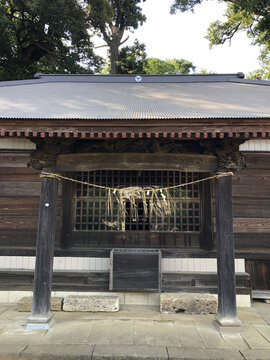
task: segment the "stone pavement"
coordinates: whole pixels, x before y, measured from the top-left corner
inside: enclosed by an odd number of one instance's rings
[[[0,304],[0,360],[19,359],[39,360],[90,359],[94,360],[115,359],[127,360],[132,359],[174,359],[205,359],[209,360],[224,359],[270,360],[270,305],[262,302],[255,302],[252,308],[241,309],[238,314],[241,321],[243,330],[241,334],[220,334],[215,325],[213,315],[186,315],[181,313],[172,315],[159,313],[157,308],[141,306],[126,306],[117,313],[75,313],[55,312],[55,323],[49,331],[25,331],[26,319],[29,313],[17,312],[16,305]]]

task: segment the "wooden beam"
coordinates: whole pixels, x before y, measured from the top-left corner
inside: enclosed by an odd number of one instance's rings
[[[96,292],[109,290],[109,271],[72,271],[56,270],[53,274],[53,283],[52,287],[53,291],[70,291],[74,292],[83,291],[92,291]],[[213,272],[162,272],[161,292],[178,292],[217,293],[217,274]],[[0,269],[0,291],[30,291],[33,281],[34,275],[32,270],[20,270],[16,269],[12,270]],[[250,275],[247,273],[238,273],[236,276],[237,294],[250,294]],[[131,280],[135,277],[133,273],[125,274]]]
[[[50,312],[51,290],[52,284],[53,262],[55,236],[58,182],[57,178],[43,177],[42,179],[40,205],[38,231],[37,239],[36,258],[34,281],[32,313],[28,318],[27,329],[49,329],[53,321],[53,316]],[[47,172],[54,172],[50,169],[43,169]]]
[[[220,325],[232,327],[241,325],[237,317],[236,304],[236,294],[235,271],[234,239],[233,232],[232,200],[232,179],[231,175],[226,177],[223,177],[216,180],[216,241],[217,253],[218,287],[218,309],[217,320]]]
[[[57,169],[61,171],[80,171],[107,170],[169,170],[190,171],[211,172],[216,170],[216,157],[212,155],[188,154],[154,153],[103,153],[80,153],[75,154],[62,154],[57,157]]]

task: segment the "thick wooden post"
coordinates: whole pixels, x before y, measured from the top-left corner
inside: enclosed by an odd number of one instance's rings
[[[201,183],[200,188],[200,202],[201,222],[201,226],[200,245],[202,249],[209,251],[213,250],[213,238],[212,215],[212,184],[210,179],[209,181],[205,181]],[[205,175],[210,177],[210,174]]]
[[[27,329],[49,329],[53,322],[53,316],[50,310],[53,263],[54,249],[56,222],[57,195],[58,187],[58,181],[56,178],[44,177],[42,179],[40,205],[39,219],[37,239],[36,256],[33,297],[32,312],[31,316],[27,320]],[[50,169],[43,169],[47,172],[55,172]]]
[[[233,327],[241,325],[237,317],[236,302],[235,268],[234,244],[233,227],[232,204],[232,176],[224,176],[216,180],[216,237],[217,257],[218,279],[218,313],[216,319],[221,326],[229,326]]]

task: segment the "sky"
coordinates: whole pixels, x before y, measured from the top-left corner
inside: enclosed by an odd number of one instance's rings
[[[209,50],[209,45],[208,40],[204,38],[207,33],[207,29],[210,23],[216,20],[222,20],[226,9],[226,5],[215,0],[210,0],[202,4],[195,7],[194,15],[190,12],[182,13],[179,12],[175,15],[170,15],[169,10],[173,0],[147,0],[142,4],[143,12],[147,18],[146,22],[131,34],[128,41],[124,45],[131,45],[136,38],[141,42],[145,43],[146,47],[146,51],[149,57],[157,57],[162,59],[171,58],[182,58],[193,62],[197,70],[204,69],[218,73],[233,73],[242,72],[246,74],[260,67],[259,63],[257,59],[259,55],[259,47],[251,45],[251,40],[246,37],[245,33],[237,34],[232,40],[231,44],[218,45]],[[103,55],[107,52],[103,48],[99,50],[99,54]]]

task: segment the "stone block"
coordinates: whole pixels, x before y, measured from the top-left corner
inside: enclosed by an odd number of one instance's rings
[[[99,295],[91,296],[76,296],[72,295],[65,298],[63,306],[63,311],[80,312],[114,312],[119,311],[119,296],[97,296]]]
[[[20,299],[17,304],[17,308],[19,312],[31,312],[32,310],[32,297],[24,297]],[[62,311],[63,302],[63,298],[61,297],[52,297],[51,300],[51,311]]]
[[[164,293],[160,295],[160,313],[175,313],[198,314],[215,314],[217,311],[217,300],[214,295],[209,294],[187,293]]]
[[[109,359],[118,360],[133,360],[137,359],[144,360],[168,360],[168,356],[166,346],[139,345],[114,345],[96,345],[92,356],[92,360],[111,360]]]
[[[232,349],[220,349],[196,348],[192,348],[174,347],[168,346],[168,358],[171,360],[199,360],[197,359],[204,360],[244,360],[239,351]]]
[[[22,345],[16,344],[1,344],[0,349],[0,360],[19,360],[20,358],[20,353],[24,350],[25,346],[25,344],[20,344]]]
[[[51,360],[91,360],[94,347],[93,345],[89,345],[85,344],[86,345],[67,344],[63,345],[53,344],[39,344],[37,345],[31,345],[27,346],[20,356],[20,360],[46,360],[44,359]]]
[[[251,349],[247,350],[241,351],[242,355],[243,355],[244,359],[249,360],[269,360],[270,358],[270,354],[269,350],[265,350],[259,349],[256,350]]]

